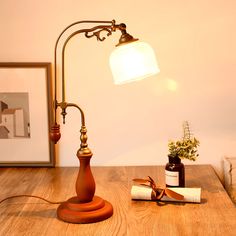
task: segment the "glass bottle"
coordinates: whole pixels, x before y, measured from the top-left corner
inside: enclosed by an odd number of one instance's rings
[[[169,163],[166,164],[165,169],[165,173],[166,187],[185,187],[185,172],[184,165],[185,164],[181,163],[181,159],[177,156],[174,156],[168,155]]]

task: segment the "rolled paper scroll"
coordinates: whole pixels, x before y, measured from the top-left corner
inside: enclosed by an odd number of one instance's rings
[[[185,202],[200,203],[201,201],[201,188],[167,188],[174,191],[180,194],[184,196],[185,197],[181,200],[174,199],[170,198],[167,196],[163,196],[161,200],[162,201],[168,201]]]
[[[163,188],[157,187],[157,186],[153,179],[149,176],[148,175],[148,179],[134,179],[133,181],[139,184],[140,185],[133,185],[131,189],[131,195],[132,199],[139,200],[157,200],[166,201],[185,202],[193,202],[200,203],[201,199],[201,189],[199,188]]]
[[[181,198],[183,199],[178,199],[167,195],[163,195],[160,199],[156,199],[155,196],[153,189],[150,187],[139,185],[133,185],[131,189],[131,198],[135,200],[156,200],[165,201],[184,202],[189,202],[200,203],[201,201],[201,188],[166,188],[165,191],[171,191],[184,197]]]
[[[132,199],[139,200],[155,200],[154,193],[153,189],[150,187],[138,185],[133,185],[131,189],[131,195]]]

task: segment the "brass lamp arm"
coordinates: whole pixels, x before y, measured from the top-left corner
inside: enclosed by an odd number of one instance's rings
[[[66,113],[66,108],[69,107],[74,107],[78,109],[80,111],[81,115],[81,122],[82,126],[85,126],[85,116],[83,111],[77,104],[73,103],[61,102],[62,103],[57,103],[57,106],[60,106],[63,111],[64,109],[65,115]]]
[[[107,36],[110,36],[115,29],[114,21],[111,21],[112,25],[101,25],[94,27],[90,29],[85,29],[77,30],[67,37],[63,45],[62,50],[62,101],[65,101],[65,50],[67,45],[71,38],[81,33],[84,33],[87,38],[90,38],[96,36],[98,41],[104,41],[105,39],[105,37],[100,38],[100,33],[103,31],[107,31]],[[94,32],[90,35],[88,34],[92,32]]]
[[[57,104],[57,105],[61,107],[63,113],[64,111],[66,115],[66,108],[69,107],[73,107],[77,108],[80,112],[81,116],[81,127],[80,134],[81,132],[80,138],[81,142],[80,146],[81,148],[79,149],[85,151],[85,149],[90,152],[90,150],[86,148],[88,147],[87,140],[87,130],[85,124],[85,116],[83,111],[77,104],[73,103],[62,102]]]
[[[121,33],[121,37],[117,46],[138,40],[134,38],[126,32],[126,25],[122,23],[117,25],[114,20],[110,21],[78,21],[66,27],[61,33],[57,39],[55,44],[54,53],[54,98],[55,96],[54,103],[54,125],[51,129],[51,140],[56,143],[59,139],[61,135],[59,126],[57,123],[56,111],[59,106],[62,110],[61,114],[63,117],[63,123],[65,123],[66,109],[69,106],[73,106],[79,109],[81,113],[81,117],[82,127],[85,126],[85,120],[84,113],[80,107],[76,104],[72,103],[67,103],[65,100],[65,50],[68,43],[72,37],[81,33],[84,33],[85,37],[90,38],[95,36],[98,41],[104,41],[107,37],[100,37],[101,32],[107,32],[107,36],[109,36],[118,29]],[[64,41],[62,48],[62,62],[61,60],[62,68],[61,74],[62,76],[62,102],[57,102],[57,59],[58,45],[61,38],[67,30],[74,26],[83,23],[92,23],[101,24],[88,29],[83,29],[77,30],[71,33]]]
[[[54,109],[55,115],[54,120],[55,118],[55,123],[57,123],[56,120],[56,112],[58,104],[57,101],[57,55],[58,45],[60,41],[61,38],[66,31],[70,28],[76,25],[84,23],[111,23],[111,25],[113,21],[78,21],[71,24],[64,29],[58,37],[55,44],[54,51],[54,87],[55,85],[54,92]],[[65,93],[63,92],[64,88],[63,87],[65,85],[62,85],[62,93],[62,97],[65,97]],[[63,99],[62,99],[63,101],[65,100]],[[64,78],[63,79],[64,81]]]
[[[85,29],[77,30],[67,37],[63,45],[62,50],[62,103],[66,102],[65,101],[65,49],[67,44],[72,37],[78,34],[83,33],[84,33],[87,38],[92,38],[90,37],[96,36],[98,41],[104,41],[106,37],[100,37],[100,33],[103,31],[107,31],[107,36],[109,36],[117,29],[122,30],[120,31],[124,32],[126,27],[125,24],[115,25],[115,20],[111,20],[113,21],[79,21],[72,24],[65,28],[59,36],[56,42],[54,52],[54,68],[55,78],[54,82],[55,86],[55,94],[54,92],[55,98],[55,107],[54,105],[55,111],[55,124],[56,122],[56,110],[60,103],[57,102],[57,90],[56,92],[57,84],[57,55],[58,45],[60,40],[63,35],[67,30],[75,25],[83,23],[108,23],[111,25],[100,25],[93,27],[89,29]],[[65,118],[65,114],[66,114],[63,110],[62,114],[63,116],[63,121]],[[88,34],[92,32],[92,34]]]
[[[71,24],[64,29],[59,36],[56,41],[54,51],[54,99],[54,125],[51,129],[50,136],[51,140],[55,143],[60,139],[61,135],[60,131],[60,127],[57,123],[56,111],[59,106],[62,109],[61,114],[63,117],[63,123],[65,123],[66,108],[71,106],[75,107],[80,111],[81,115],[81,131],[80,129],[81,134],[80,138],[81,142],[81,147],[84,151],[87,147],[87,136],[86,134],[87,130],[85,124],[85,118],[83,110],[76,104],[72,103],[67,103],[65,100],[65,74],[64,70],[65,64],[65,49],[68,42],[72,37],[80,33],[85,33],[85,36],[89,38],[95,35],[101,42],[106,38],[100,38],[101,31],[106,30],[110,36],[111,32],[115,30],[118,26],[115,26],[115,20],[112,21],[78,21]],[[90,29],[86,29],[78,30],[68,36],[63,44],[62,51],[62,102],[57,102],[57,59],[58,45],[61,38],[67,30],[74,26],[83,23],[92,23],[111,24],[109,25],[104,25],[96,26]],[[119,27],[123,30],[123,24]],[[89,35],[90,32],[94,32],[92,35]],[[93,31],[99,30],[96,32]]]

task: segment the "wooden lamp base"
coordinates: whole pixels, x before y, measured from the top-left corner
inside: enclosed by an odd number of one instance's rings
[[[90,164],[90,160],[92,156],[92,153],[87,144],[87,136],[86,134],[87,130],[84,124],[84,118],[82,110],[76,105],[72,104],[71,106],[75,106],[81,111],[82,117],[81,135],[80,138],[81,142],[79,150],[77,152],[77,156],[80,162],[80,166],[78,175],[75,186],[77,195],[60,204],[57,210],[57,217],[61,220],[70,223],[79,223],[84,224],[89,223],[93,223],[105,220],[113,215],[113,208],[111,204],[107,201],[99,197],[94,195],[95,191],[95,182],[91,171]],[[60,137],[60,125],[55,124],[50,135],[52,140],[56,143]],[[68,106],[68,103],[63,105]]]
[[[57,210],[57,215],[60,220],[71,223],[80,223],[84,224],[89,223],[93,223],[105,220],[113,215],[113,208],[111,204],[107,201],[97,196],[94,196],[92,202],[82,203],[78,201],[78,197],[73,197],[69,199],[65,202],[59,205],[59,206]]]

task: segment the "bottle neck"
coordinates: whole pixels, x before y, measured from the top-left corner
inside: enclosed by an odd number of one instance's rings
[[[181,159],[177,156],[174,156],[168,155],[169,161],[169,163],[176,164],[180,164],[181,163]]]

